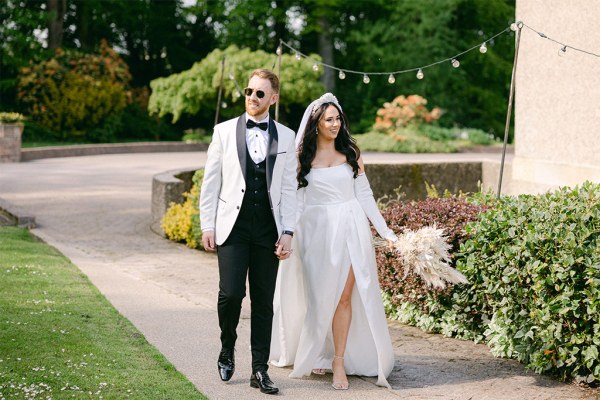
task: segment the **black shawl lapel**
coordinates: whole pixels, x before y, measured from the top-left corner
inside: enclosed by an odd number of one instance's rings
[[[270,117],[269,122],[269,139],[267,157],[266,156],[267,188],[270,189],[272,178],[274,166],[278,151],[278,132],[274,122]]]
[[[247,161],[246,159],[247,155],[246,144],[246,123],[245,112],[238,119],[236,130],[236,139],[238,155],[240,166],[245,180],[246,178],[246,165]]]

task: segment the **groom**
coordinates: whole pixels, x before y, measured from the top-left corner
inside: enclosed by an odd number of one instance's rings
[[[251,304],[251,336],[252,370],[250,385],[270,395],[279,392],[267,374],[273,313],[273,299],[279,260],[289,258],[295,222],[297,181],[296,177],[297,163],[293,131],[269,118],[269,107],[277,102],[279,94],[279,78],[269,70],[259,69],[252,72],[245,93],[245,114],[216,125],[208,152],[200,198],[200,218],[203,235],[203,247],[209,251],[217,251],[219,271],[218,313],[222,346],[218,361],[219,375],[224,382],[230,380],[235,370],[234,351],[242,301],[245,296],[246,280],[248,275]]]

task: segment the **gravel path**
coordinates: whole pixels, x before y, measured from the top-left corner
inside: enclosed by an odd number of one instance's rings
[[[126,317],[184,374],[211,399],[264,399],[265,395],[249,387],[250,363],[248,302],[245,301],[239,331],[236,374],[228,384],[222,383],[217,377],[216,360],[219,348],[216,303],[218,272],[214,255],[192,250],[164,239],[150,231],[150,201],[152,175],[163,171],[204,165],[206,154],[202,152],[105,155],[48,159],[14,164],[0,164],[0,196],[34,215],[39,226],[32,232],[61,251],[81,269],[117,309]],[[516,361],[494,358],[486,346],[425,333],[415,328],[390,321],[390,330],[394,343],[396,366],[390,378],[393,390],[376,387],[373,379],[350,377],[350,391],[334,391],[330,385],[331,375],[294,381],[287,377],[288,369],[270,368],[271,377],[280,387],[282,396],[292,399],[481,399],[599,399],[598,392],[554,381],[527,371]],[[365,154],[365,162],[401,162],[451,160],[473,160],[500,156],[485,154],[429,155],[418,156]]]

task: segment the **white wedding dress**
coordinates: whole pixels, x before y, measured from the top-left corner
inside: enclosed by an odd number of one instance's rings
[[[347,163],[327,168],[313,168],[307,176],[308,186],[298,191],[300,214],[294,237],[294,252],[292,257],[280,264],[275,293],[273,326],[270,357],[271,364],[280,367],[294,365],[291,378],[299,378],[310,375],[314,368],[331,369],[334,352],[332,336],[332,319],[352,266],[356,280],[352,296],[352,318],[344,359],[347,375],[378,376],[377,385],[389,387],[387,379],[394,366],[394,355],[382,302],[369,223],[367,214],[382,237],[389,237],[394,234],[387,227],[376,206],[366,176],[362,175],[354,179],[351,166]],[[366,191],[355,186],[361,178],[366,186]]]

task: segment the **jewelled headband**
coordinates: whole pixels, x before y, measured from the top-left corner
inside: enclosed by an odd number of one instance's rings
[[[311,113],[312,116],[323,104],[330,103],[334,103],[339,109],[341,113],[342,109],[336,97],[331,93],[326,93],[316,100],[315,100]]]

